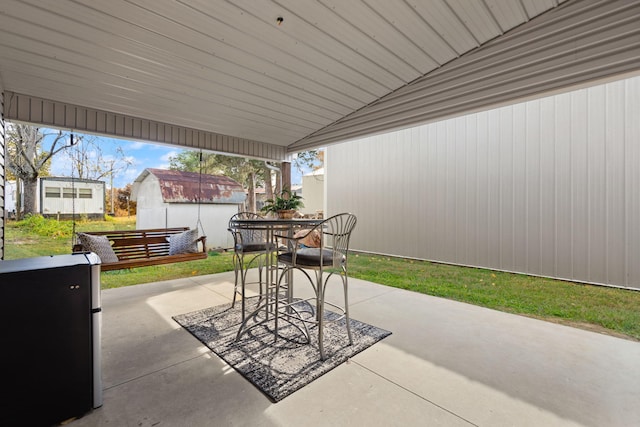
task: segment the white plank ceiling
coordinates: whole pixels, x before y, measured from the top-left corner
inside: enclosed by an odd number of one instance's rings
[[[369,129],[361,121],[370,109],[378,115],[385,100],[426,81],[432,74],[460,71],[455,65],[513,33],[521,33],[518,44],[540,37],[540,31],[524,31],[537,20],[545,21],[547,26],[564,25],[556,16],[570,16],[571,22],[605,21],[613,13],[620,15],[612,25],[619,27],[624,19],[636,19],[628,23],[625,66],[608,73],[621,73],[638,68],[637,2],[629,1],[497,0],[28,0],[0,0],[0,85],[5,92],[6,118],[44,124],[61,125],[34,113],[32,103],[41,102],[38,111],[50,105],[80,107],[74,111],[111,113],[115,117],[138,119],[144,124],[164,125],[193,136],[166,138],[166,142],[274,158],[299,149],[320,146],[360,135],[432,120],[439,114],[422,115],[403,112],[402,121],[395,117]],[[356,133],[343,128],[351,116],[359,119]],[[147,133],[121,133],[124,137],[147,139]],[[215,145],[216,137],[229,138],[230,146]],[[12,105],[12,99],[29,100],[29,107]],[[81,124],[67,120],[63,126],[82,128]],[[277,147],[267,153],[263,147]],[[478,108],[475,103],[462,109]],[[107,126],[101,131],[114,134]],[[604,31],[600,25],[591,31]]]

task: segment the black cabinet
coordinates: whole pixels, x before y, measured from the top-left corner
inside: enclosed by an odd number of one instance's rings
[[[47,426],[81,415],[101,404],[100,349],[99,267],[91,256],[79,254],[0,262],[0,324],[2,328],[1,338],[0,363],[2,397],[0,401],[0,425],[15,426]]]

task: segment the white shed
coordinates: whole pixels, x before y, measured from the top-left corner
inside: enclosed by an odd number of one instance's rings
[[[182,227],[197,228],[199,216],[202,227],[199,231],[207,236],[207,248],[230,248],[233,244],[227,228],[230,217],[239,211],[239,206],[245,202],[246,195],[241,184],[227,177],[179,171],[147,168],[134,181],[131,198],[137,202],[137,229],[151,228]]]
[[[62,177],[42,177],[39,181],[39,200],[40,212],[43,216],[48,217],[68,218],[74,214],[79,215],[85,215],[90,218],[103,219],[105,212],[105,182],[96,180]]]

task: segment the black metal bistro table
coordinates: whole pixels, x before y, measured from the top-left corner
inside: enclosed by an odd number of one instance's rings
[[[259,296],[259,302],[257,308],[244,319],[236,335],[236,342],[249,329],[275,319],[278,315],[275,294],[280,291],[281,280],[279,274],[277,255],[281,249],[288,249],[278,244],[276,235],[286,235],[290,237],[299,229],[311,228],[321,223],[323,219],[303,219],[256,218],[252,219],[238,219],[230,222],[229,227],[238,230],[246,230],[261,231],[265,233],[267,250],[265,266],[266,271],[265,278],[265,294]],[[292,291],[293,278],[290,270],[285,281],[286,294],[285,298],[290,305],[292,298]],[[244,300],[242,300],[242,309],[244,314]],[[291,240],[287,240],[286,245],[291,245]]]

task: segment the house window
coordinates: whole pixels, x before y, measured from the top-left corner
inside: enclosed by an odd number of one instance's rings
[[[58,187],[45,187],[45,197],[48,198],[60,198],[60,188]]]
[[[90,188],[81,188],[77,190],[79,191],[79,194],[78,195],[80,199],[91,199],[92,197],[92,189]]]
[[[77,193],[75,190],[75,188],[63,188],[63,198],[75,198]]]

